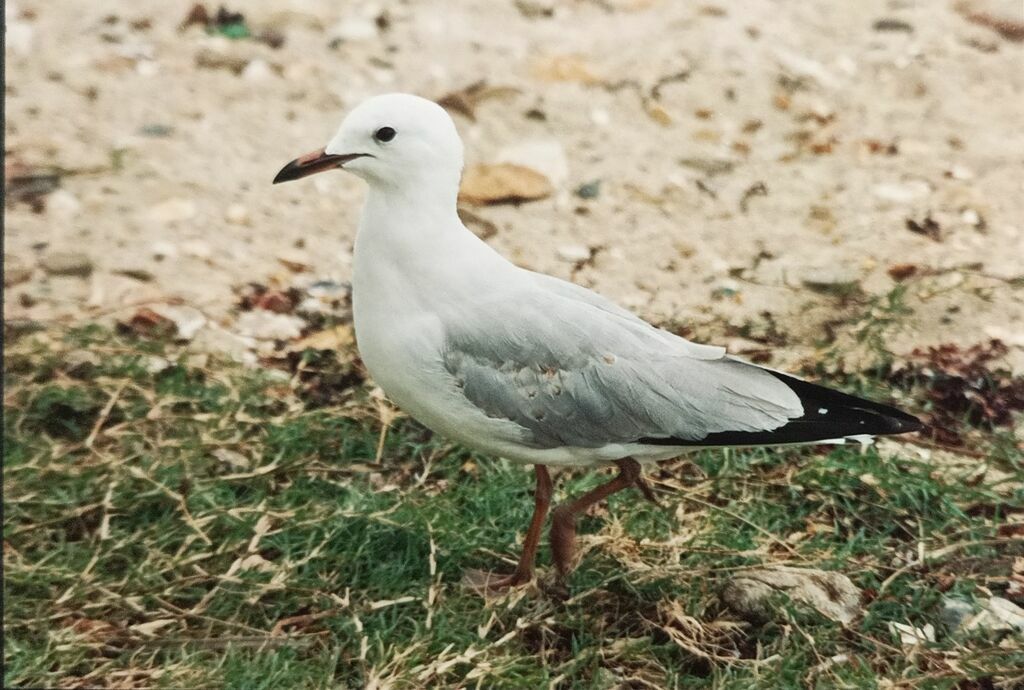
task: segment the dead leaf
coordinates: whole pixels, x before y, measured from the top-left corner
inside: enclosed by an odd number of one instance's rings
[[[150,637],[155,636],[156,632],[161,629],[176,622],[176,620],[171,618],[165,618],[146,622],[130,626],[130,630]]]
[[[916,274],[918,270],[918,266],[911,263],[900,263],[892,265],[888,269],[888,274],[894,281],[902,281]]]
[[[342,324],[332,328],[314,333],[293,343],[288,347],[288,351],[302,351],[307,349],[336,351],[350,349],[355,343],[351,324]]]
[[[478,205],[535,200],[547,197],[554,191],[549,179],[533,169],[518,165],[506,163],[499,164],[478,164],[468,168],[463,177],[459,195],[459,200]]]
[[[119,328],[133,334],[155,338],[161,338],[170,337],[176,332],[177,328],[173,320],[162,315],[149,308],[140,308],[128,321],[119,322]]]
[[[117,627],[108,622],[101,620],[86,618],[78,618],[72,619],[68,618],[63,622],[62,626],[76,634],[94,641],[107,641],[119,632]]]
[[[969,21],[975,24],[989,28],[997,32],[1005,39],[1016,42],[1024,41],[1024,22],[1012,16],[998,16],[982,11],[975,11],[972,3],[966,0],[962,0],[955,5],[955,9]]]
[[[438,99],[437,103],[449,111],[463,115],[472,121],[476,120],[476,107],[486,100],[494,98],[502,98],[519,93],[519,90],[513,87],[488,86],[485,80],[479,80],[459,90],[450,92]]]
[[[600,84],[601,80],[587,63],[584,57],[578,54],[564,54],[539,58],[534,61],[531,71],[536,78],[549,81],[577,82],[588,85]]]
[[[907,624],[892,622],[888,623],[890,631],[899,638],[901,645],[908,647],[916,646],[926,642],[935,642],[935,627],[930,623],[920,628]]]
[[[672,124],[672,119],[667,110],[654,100],[647,100],[644,104],[644,110],[649,117],[662,126],[668,126]]]

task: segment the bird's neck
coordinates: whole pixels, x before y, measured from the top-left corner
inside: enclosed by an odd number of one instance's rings
[[[506,261],[475,235],[464,227],[457,214],[457,189],[439,190],[436,185],[426,184],[416,188],[370,187],[356,237],[354,264],[356,287],[380,284],[382,280],[410,282],[421,288],[435,283],[450,282],[457,276],[475,273]]]

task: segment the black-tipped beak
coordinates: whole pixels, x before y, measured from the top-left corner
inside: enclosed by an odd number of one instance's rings
[[[273,180],[273,184],[295,180],[317,173],[341,167],[346,163],[354,159],[368,155],[369,154],[327,154],[323,148],[296,158],[280,170]]]

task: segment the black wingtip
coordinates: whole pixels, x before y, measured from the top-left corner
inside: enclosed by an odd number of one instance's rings
[[[712,433],[700,439],[656,438],[642,438],[637,442],[654,445],[699,446],[709,447],[773,445],[811,443],[852,437],[894,435],[920,431],[924,426],[918,418],[894,407],[860,398],[770,370],[766,370],[788,386],[798,396],[805,414],[776,429],[761,431],[729,431]]]

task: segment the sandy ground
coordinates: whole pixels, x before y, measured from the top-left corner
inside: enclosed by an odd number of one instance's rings
[[[363,183],[340,173],[275,187],[269,181],[286,161],[325,144],[347,109],[371,94],[402,89],[436,99],[480,80],[497,89],[477,107],[475,120],[456,114],[470,163],[515,160],[547,174],[557,191],[545,200],[473,209],[499,229],[488,241],[522,265],[578,281],[661,323],[744,350],[772,322],[785,346],[774,362],[792,365],[824,340],[830,325],[861,314],[868,299],[890,292],[905,273],[906,303],[914,310],[888,344],[895,351],[948,341],[966,344],[998,336],[1013,346],[1011,360],[1024,371],[1024,120],[1024,46],[968,19],[945,0],[793,3],[758,0],[698,3],[658,0],[400,2],[250,1],[238,5],[254,33],[271,26],[285,38],[281,47],[209,34],[197,25],[180,32],[189,2],[8,1],[6,154],[8,164],[68,171],[39,208],[7,199],[5,317],[64,323],[131,314],[139,303],[178,299],[231,328],[236,287],[249,281],[347,280]],[[53,252],[72,252],[94,268],[88,277],[55,275]],[[1012,20],[1021,5],[995,2],[995,10]],[[311,266],[305,275],[292,275],[281,258]],[[583,199],[576,190],[596,180],[597,197]]]

